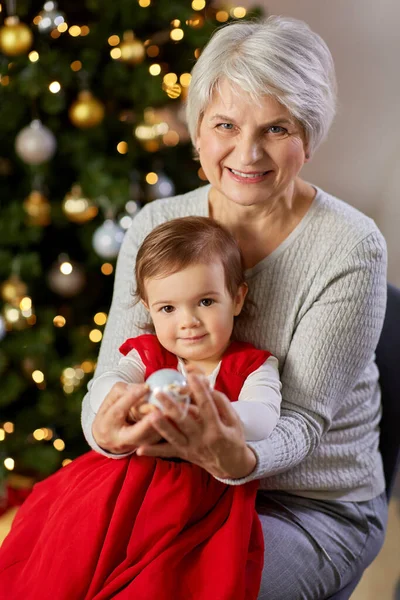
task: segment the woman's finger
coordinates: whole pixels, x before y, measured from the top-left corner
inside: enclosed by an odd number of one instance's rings
[[[148,445],[144,445],[140,446],[137,450],[137,455],[142,456],[150,456],[162,458],[180,457],[175,447],[168,443],[158,443],[160,444]]]
[[[200,377],[194,374],[190,374],[188,377],[188,381],[191,390],[194,403],[198,408],[201,416],[205,423],[211,426],[219,424],[219,415],[213,400],[209,383],[204,377]]]
[[[153,413],[147,416],[151,423],[154,428],[160,435],[163,438],[169,443],[176,448],[188,446],[188,439],[185,434],[176,427],[173,422],[169,420],[166,416],[157,411],[157,413]]]
[[[223,393],[213,390],[211,393],[215,406],[221,419],[225,425],[229,426],[236,425],[240,420],[235,410],[233,410],[230,400]]]
[[[134,405],[144,397],[147,392],[147,388],[145,384],[139,384],[134,387],[130,388],[127,387],[123,390],[119,388],[115,389],[115,385],[106,397],[97,414],[106,416],[111,419],[118,418],[118,421],[125,420],[132,405]]]

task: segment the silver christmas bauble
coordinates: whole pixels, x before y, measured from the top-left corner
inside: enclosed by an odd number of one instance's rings
[[[72,261],[67,257],[62,257],[55,263],[54,263],[49,272],[47,278],[50,289],[54,292],[64,297],[71,297],[77,295],[82,289],[84,287],[85,281],[84,271],[80,265]]]
[[[40,19],[37,25],[38,29],[41,33],[49,33],[56,28],[65,21],[64,13],[63,13],[57,9],[57,3],[50,0],[45,3],[43,9],[39,14]]]
[[[54,155],[56,148],[56,138],[50,130],[42,124],[40,120],[37,119],[32,121],[29,125],[21,130],[16,137],[15,144],[15,150],[19,157],[27,164],[37,165],[47,161]]]
[[[179,372],[173,369],[160,369],[147,378],[146,382],[149,386],[151,392],[149,397],[148,402],[158,407],[163,412],[163,407],[156,397],[157,393],[161,391],[169,396],[173,401],[182,403],[186,409],[190,402],[190,398],[188,394],[181,392],[181,388],[187,385],[185,377]]]
[[[101,258],[112,259],[117,256],[122,243],[125,231],[112,219],[107,219],[94,233],[92,241],[93,247],[96,252]]]
[[[153,200],[173,196],[175,192],[175,186],[172,180],[166,175],[162,172],[157,172],[158,178],[157,183],[151,184],[147,184],[147,194],[149,201]]]

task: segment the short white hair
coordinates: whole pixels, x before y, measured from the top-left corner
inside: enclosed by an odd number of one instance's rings
[[[308,150],[312,153],[326,137],[335,115],[337,88],[333,60],[327,45],[319,35],[312,31],[305,22],[290,17],[272,16],[264,20],[233,22],[218,29],[213,35],[201,54],[193,69],[187,102],[187,118],[189,130],[193,144],[195,144],[199,126],[204,113],[213,96],[214,90],[218,92],[221,81],[226,79],[236,88],[248,92],[255,101],[266,95],[273,95],[300,122],[304,129]]]

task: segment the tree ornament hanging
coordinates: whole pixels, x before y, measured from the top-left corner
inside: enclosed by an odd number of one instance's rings
[[[71,121],[76,127],[83,129],[94,127],[103,121],[105,111],[104,106],[101,101],[94,97],[92,93],[88,90],[85,90],[80,92],[76,101],[71,105],[68,113]]]
[[[133,31],[126,31],[123,35],[123,40],[119,46],[121,53],[120,60],[128,64],[135,65],[140,64],[144,59],[146,55],[145,49],[143,43],[139,40],[135,38]]]
[[[61,254],[56,262],[52,266],[48,274],[47,279],[50,289],[57,294],[68,298],[76,295],[81,291],[85,283],[85,276],[82,267],[77,263],[69,259],[68,255],[64,254]]]
[[[93,248],[100,257],[110,259],[116,258],[121,246],[125,232],[113,219],[106,219],[102,225],[95,231],[92,240]]]
[[[3,282],[0,289],[1,291],[1,296],[3,301],[13,306],[18,306],[23,298],[27,295],[27,285],[20,279],[19,275],[13,273],[8,279]]]
[[[17,134],[15,142],[15,149],[17,154],[25,163],[33,165],[38,165],[51,159],[55,152],[57,145],[55,135],[36,118],[28,126],[24,128]]]
[[[20,22],[18,16],[9,16],[4,20],[4,24],[0,29],[0,49],[6,56],[17,56],[26,53],[32,45],[33,39],[33,35],[31,30],[28,25]]]
[[[46,226],[50,224],[51,220],[51,206],[48,199],[44,194],[37,190],[33,190],[23,202],[23,207],[27,215],[27,224],[33,226]]]
[[[162,198],[166,198],[174,195],[175,191],[175,186],[172,180],[162,171],[157,172],[158,180],[153,184],[147,184],[147,196],[149,201]]]
[[[65,14],[58,10],[56,2],[50,0],[44,3],[43,10],[39,14],[40,19],[37,24],[38,29],[40,32],[45,34],[50,33],[65,21]]]
[[[63,211],[69,221],[77,223],[84,223],[93,219],[98,213],[98,209],[89,198],[85,197],[79,184],[72,185],[71,191],[67,193],[63,201],[62,206]]]

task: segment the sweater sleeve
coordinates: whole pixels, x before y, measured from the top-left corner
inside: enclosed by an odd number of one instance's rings
[[[373,359],[383,323],[386,303],[386,248],[382,236],[375,230],[356,245],[338,265],[333,261],[329,274],[321,282],[319,292],[300,316],[292,338],[282,374],[283,401],[280,420],[268,439],[248,443],[256,455],[257,463],[254,471],[244,479],[222,479],[226,483],[236,485],[255,479],[261,479],[288,470],[301,462],[317,448],[323,436],[329,429],[335,414],[340,408],[342,398],[355,387],[361,376]]]
[[[153,227],[150,211],[146,205],[134,219],[132,224],[125,236],[119,255],[117,263],[112,302],[101,346],[94,378],[89,382],[88,391],[83,400],[81,418],[82,428],[87,442],[93,449],[102,454],[114,458],[120,458],[125,455],[115,455],[106,452],[99,447],[95,441],[92,432],[92,425],[95,417],[95,413],[90,402],[90,391],[94,380],[104,372],[113,370],[117,365],[120,358],[119,347],[127,339],[144,333],[136,325],[146,322],[146,313],[141,304],[134,301],[135,283],[134,273],[136,256],[138,247],[145,236]]]

